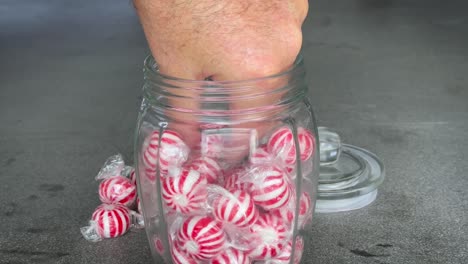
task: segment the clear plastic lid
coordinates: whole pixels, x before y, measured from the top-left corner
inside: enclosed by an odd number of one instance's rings
[[[336,132],[324,127],[319,127],[320,151],[320,173],[316,211],[322,213],[346,211],[358,209],[367,206],[376,199],[378,186],[383,182],[385,173],[383,164],[376,155],[364,149],[354,146],[346,144],[342,144],[339,136]]]

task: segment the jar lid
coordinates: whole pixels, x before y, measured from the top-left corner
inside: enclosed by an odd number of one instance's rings
[[[375,200],[377,195],[378,186],[383,182],[385,173],[384,165],[376,155],[364,149],[352,145],[342,144],[339,136],[336,132],[324,127],[319,127],[320,153],[320,171],[316,212],[323,213],[347,211],[358,209],[367,206]]]

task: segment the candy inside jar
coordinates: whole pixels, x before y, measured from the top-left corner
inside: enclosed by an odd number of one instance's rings
[[[153,60],[149,58],[145,65],[146,84],[144,90],[144,97],[138,125],[138,135],[136,147],[136,173],[139,185],[140,204],[155,263],[194,263],[198,264],[219,263],[243,264],[252,263],[299,263],[304,249],[304,235],[313,215],[317,184],[317,141],[310,105],[304,97],[305,91],[303,66],[300,60],[290,69],[282,74],[244,82],[222,83],[182,80],[160,75]]]

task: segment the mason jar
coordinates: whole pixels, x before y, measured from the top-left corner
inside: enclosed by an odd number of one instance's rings
[[[161,74],[153,57],[145,59],[143,97],[137,127],[135,143],[135,162],[139,193],[146,231],[155,263],[294,263],[299,263],[304,252],[309,249],[306,231],[311,222],[315,206],[319,163],[317,129],[311,105],[308,100],[303,61],[300,57],[288,70],[275,75],[243,81],[202,81],[181,79]]]

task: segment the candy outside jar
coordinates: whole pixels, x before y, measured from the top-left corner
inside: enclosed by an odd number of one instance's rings
[[[198,264],[221,263],[241,264],[256,263],[300,263],[302,254],[307,255],[309,239],[303,239],[312,220],[316,201],[319,163],[317,129],[311,106],[306,97],[307,91],[303,61],[299,58],[286,72],[251,80],[227,82],[184,80],[160,74],[156,63],[151,56],[145,59],[143,97],[138,120],[135,147],[135,169],[141,209],[144,216],[145,226],[155,263],[193,263]]]

